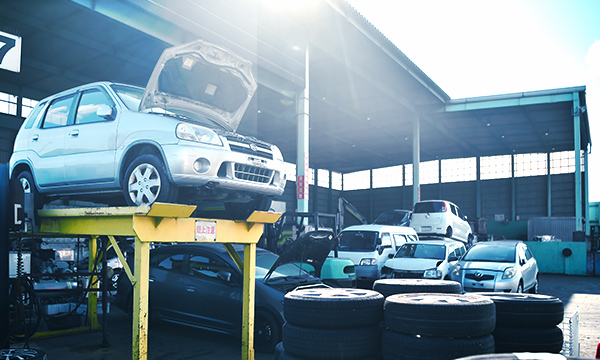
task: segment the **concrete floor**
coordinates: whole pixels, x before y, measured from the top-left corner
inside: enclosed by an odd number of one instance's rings
[[[148,360],[203,360],[208,359],[231,360],[241,358],[241,345],[239,340],[229,336],[187,327],[160,322],[149,325]],[[107,339],[110,344],[107,348],[102,346],[103,335],[101,331],[89,333],[74,334],[67,336],[30,340],[30,347],[46,351],[48,355],[48,360],[98,360],[131,359],[131,324],[126,314],[117,308],[112,308],[107,318]],[[580,335],[580,358],[592,359],[595,354],[596,346],[600,341],[600,277],[571,276],[542,274],[540,278],[540,293],[555,296],[561,299],[565,305],[565,315],[569,316],[579,305],[580,319],[579,329]],[[255,360],[273,360],[273,354],[255,353]],[[24,344],[13,344],[13,347],[22,347]]]

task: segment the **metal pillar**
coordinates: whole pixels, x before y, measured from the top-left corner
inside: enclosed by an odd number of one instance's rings
[[[511,219],[512,221],[516,221],[516,189],[515,168],[515,156],[513,153],[511,156]]]
[[[582,220],[582,187],[581,180],[582,176],[581,171],[581,133],[580,110],[579,93],[574,91],[573,96],[573,117],[574,135],[575,169],[575,207],[576,227],[576,231],[583,231]]]
[[[550,217],[552,216],[552,190],[551,171],[551,158],[550,153],[547,153],[547,216]]]
[[[298,99],[298,120],[297,136],[298,136],[296,169],[297,175],[297,211],[302,212],[308,212],[309,192],[309,184],[308,180],[309,168],[309,47],[307,43],[305,54],[305,86]]]
[[[585,230],[587,236],[591,235],[591,226],[590,222],[591,220],[590,216],[589,197],[589,181],[588,152],[587,148],[584,152],[584,177],[585,185],[584,183],[585,193],[584,201],[585,207],[584,206],[586,223]]]
[[[478,155],[476,158],[476,217],[481,219],[482,215],[482,210],[481,189],[481,173],[480,168],[481,164],[480,161],[481,159]]]
[[[420,164],[420,118],[416,113],[413,117],[413,188],[412,205],[421,200],[420,199],[420,174],[419,170]]]
[[[0,192],[2,195],[0,198],[0,342],[0,348],[9,348],[9,319],[10,315],[9,292],[9,267],[8,263],[9,259],[9,218],[12,213],[10,209],[10,203],[8,199],[9,189],[8,164],[0,164]]]

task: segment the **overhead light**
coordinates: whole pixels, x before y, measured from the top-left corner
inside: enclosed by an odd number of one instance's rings
[[[549,133],[547,130],[545,133],[545,136],[548,136],[549,134]]]
[[[371,120],[370,117],[367,117],[366,120],[369,121]]]
[[[492,125],[488,122],[488,123],[485,125],[489,127],[490,126]]]
[[[504,139],[505,137],[505,135],[501,135],[501,138]]]
[[[256,111],[260,114],[261,112],[261,110]]]

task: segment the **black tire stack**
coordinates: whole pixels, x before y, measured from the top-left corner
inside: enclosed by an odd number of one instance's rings
[[[384,321],[385,327],[382,334],[381,354],[384,360],[448,360],[471,355],[494,353],[494,340],[491,334],[495,326],[496,317],[494,303],[488,298],[472,295],[430,293],[395,294],[386,298],[384,306]]]
[[[443,293],[458,294],[462,293],[462,287],[460,283],[455,281],[445,280],[421,279],[381,279],[375,281],[373,285],[373,290],[379,292],[386,298],[391,295],[410,293]]]
[[[286,322],[283,327],[282,338],[282,345],[276,349],[275,356],[278,360],[309,359],[375,359],[379,355],[380,349],[381,330],[379,325],[383,317],[383,295],[371,290],[343,288],[315,288],[296,290],[286,294],[283,305]]]
[[[478,293],[478,295],[487,297],[495,302],[497,323],[493,335],[495,340],[497,353],[535,352],[546,353],[558,353],[562,350],[563,340],[563,332],[557,325],[563,321],[564,313],[564,308],[561,300],[552,296],[535,294],[505,293]]]

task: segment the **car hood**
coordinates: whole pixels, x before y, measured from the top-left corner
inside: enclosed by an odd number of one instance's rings
[[[263,281],[267,282],[273,272],[281,265],[289,263],[305,263],[314,267],[317,276],[319,276],[321,269],[331,250],[334,239],[334,234],[329,231],[318,230],[305,233],[285,247],[277,260],[264,277]]]
[[[511,267],[516,265],[514,263],[498,262],[476,261],[461,261],[460,263],[461,269],[466,270],[464,269],[475,270],[483,270],[496,271],[503,272],[506,268]]]
[[[228,50],[201,40],[165,49],[158,61],[150,77],[140,104],[140,111],[153,112],[169,112],[181,115],[191,119],[201,116],[208,118],[229,131],[236,131],[252,97],[257,88],[257,84],[252,73],[252,64]]]
[[[425,259],[403,258],[394,258],[386,261],[384,266],[397,270],[425,270],[429,269],[436,268],[438,263],[443,260],[431,259]]]

